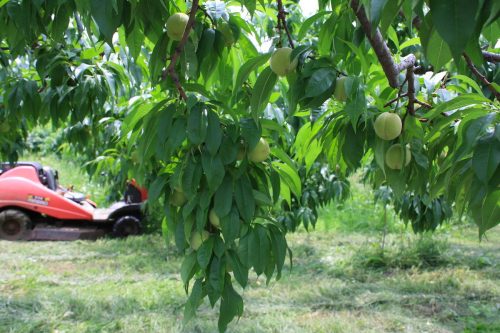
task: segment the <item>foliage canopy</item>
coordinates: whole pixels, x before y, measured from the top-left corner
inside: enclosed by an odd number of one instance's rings
[[[459,213],[470,212],[482,234],[500,222],[500,192],[499,55],[495,53],[500,35],[500,2],[489,0],[330,0],[319,0],[316,14],[304,18],[297,1],[239,0],[230,1],[76,0],[45,1],[0,0],[0,157],[16,160],[31,129],[41,123],[64,128],[69,147],[95,161],[91,171],[111,170],[122,179],[133,176],[149,186],[150,200],[164,203],[166,228],[174,236],[178,249],[187,253],[180,274],[189,294],[184,318],[190,318],[206,295],[213,307],[220,299],[219,329],[223,332],[233,318],[242,314],[244,301],[232,285],[235,279],[244,289],[250,268],[267,278],[280,277],[288,249],[284,233],[297,227],[274,219],[277,211],[297,205],[304,209],[301,221],[309,221],[314,212],[305,209],[326,201],[314,191],[303,191],[302,186],[319,160],[328,162],[336,175],[326,177],[331,198],[346,197],[345,178],[359,167],[368,165],[366,177],[376,187],[389,186],[398,211],[417,231],[434,230],[450,213],[450,205]],[[373,123],[382,112],[396,112],[402,120],[402,134],[391,141],[376,136]],[[288,63],[299,64],[279,77],[268,65],[275,48],[292,47]],[[395,144],[409,147],[410,162],[397,171],[386,166],[386,151]],[[181,41],[171,39],[165,22],[176,12],[190,15]],[[257,164],[246,158],[263,136],[270,144],[271,158]],[[192,233],[210,232],[210,236],[196,250],[188,249]],[[220,229],[207,221],[212,208],[220,219]]]

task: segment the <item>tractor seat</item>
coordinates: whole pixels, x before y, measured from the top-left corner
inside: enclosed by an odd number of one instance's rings
[[[57,178],[56,173],[52,168],[48,167],[43,167],[44,175],[44,185],[50,189],[54,191],[56,191],[58,186],[57,182]]]

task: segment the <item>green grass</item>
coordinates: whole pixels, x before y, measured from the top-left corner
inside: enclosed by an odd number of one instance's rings
[[[251,274],[249,286],[241,292],[245,300],[244,317],[228,326],[230,332],[500,332],[500,227],[495,228],[487,234],[487,240],[479,244],[476,227],[447,225],[434,235],[414,236],[392,213],[388,214],[387,236],[382,250],[381,241],[384,229],[382,205],[374,206],[372,191],[353,180],[352,196],[339,211],[333,206],[322,209],[316,231],[295,233],[287,237],[294,254],[293,269],[286,272],[281,280],[266,286],[264,278]],[[217,313],[205,301],[198,313],[198,318],[184,326],[182,322],[183,304],[187,299],[178,273],[182,258],[159,236],[146,235],[124,240],[101,239],[95,242],[0,242],[0,332],[217,332]],[[89,182],[76,163],[58,161],[55,157],[30,157],[59,170],[62,184],[74,184],[76,189],[103,200],[107,189]]]
[[[500,232],[498,228],[490,232],[488,242],[478,243],[475,229],[457,229],[436,236],[434,249],[428,250],[431,239],[395,234],[388,236],[382,265],[373,265],[363,258],[379,256],[376,239],[366,234],[329,232],[298,233],[288,236],[294,255],[294,267],[279,281],[266,286],[263,278],[252,275],[250,285],[244,292],[245,312],[240,321],[230,324],[229,332],[497,332],[500,327]],[[200,309],[198,318],[186,326],[182,326],[182,306],[186,299],[178,273],[181,259],[160,237],[147,235],[123,240],[104,239],[93,242],[0,242],[0,332],[216,332],[216,312],[205,303]],[[434,260],[424,264],[415,257],[430,254]]]

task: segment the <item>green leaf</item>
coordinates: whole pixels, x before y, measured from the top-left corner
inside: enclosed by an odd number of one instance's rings
[[[466,46],[475,29],[475,20],[479,7],[479,0],[430,0],[429,8],[432,15],[432,22],[439,33],[449,46],[455,57],[459,57]]]
[[[180,273],[181,271],[181,278],[183,282],[184,285],[187,286],[190,279],[193,277],[196,270],[197,256],[195,252],[191,252],[190,254],[185,257],[182,263]]]
[[[192,144],[199,145],[205,140],[207,132],[207,111],[205,107],[202,103],[197,103],[190,111],[187,122],[187,135]]]
[[[201,64],[205,58],[209,55],[214,51],[215,31],[216,30],[208,28],[204,30],[199,43],[198,42],[198,47],[196,52],[198,61]]]
[[[248,268],[245,267],[241,262],[238,255],[235,251],[231,250],[228,250],[229,263],[230,263],[233,270],[233,271],[234,276],[236,280],[244,289],[247,285],[248,281]]]
[[[216,154],[220,146],[223,134],[220,122],[218,117],[216,113],[210,110],[209,109],[207,118],[208,122],[206,141],[206,147],[212,156]]]
[[[212,256],[214,241],[213,237],[211,237],[207,239],[207,240],[203,242],[196,252],[197,254],[197,261],[201,268],[201,269],[205,270],[208,265]]]
[[[270,174],[270,178],[272,189],[273,199],[273,203],[277,203],[278,200],[280,195],[280,187],[281,183],[280,179],[279,174],[274,168],[272,168]]]
[[[246,7],[251,16],[253,17],[254,13],[256,9],[256,0],[242,0],[242,4]]]
[[[475,81],[471,78],[465,75],[459,75],[461,74],[457,75],[456,75],[450,78],[452,80],[454,79],[465,82],[466,83],[471,87],[475,90],[474,91],[483,96],[483,93],[481,88],[477,83],[476,81]]]
[[[235,143],[229,136],[224,136],[222,140],[222,143],[219,150],[220,152],[221,159],[224,165],[227,165],[234,162],[236,160],[239,148],[239,144]]]
[[[210,270],[208,278],[209,285],[218,293],[222,293],[224,286],[224,277],[225,269],[226,268],[221,265],[221,261],[218,257],[214,256],[212,260],[210,266]]]
[[[257,190],[253,190],[253,192],[254,198],[258,206],[272,206],[273,204],[273,203],[270,197],[266,194],[262,192]]]
[[[281,278],[281,273],[286,257],[286,251],[288,247],[284,234],[277,228],[270,228],[270,234],[272,242],[273,253],[275,257],[276,262],[277,274],[277,279]]]
[[[251,107],[252,115],[255,117],[259,116],[260,114],[268,104],[270,97],[278,78],[276,74],[272,71],[270,67],[266,67],[259,75],[255,84],[253,90],[250,103]]]
[[[479,137],[486,131],[487,127],[491,125],[492,121],[494,121],[497,116],[496,113],[491,113],[487,115],[479,118],[469,118],[465,117],[461,122],[459,127],[457,144],[457,148],[453,154],[451,159],[448,159],[449,162],[456,162],[460,161],[463,157],[468,155],[477,142]]]
[[[250,251],[249,249],[250,235],[253,229],[251,228],[250,228],[248,233],[243,236],[239,239],[237,251],[238,257],[239,257],[241,262],[247,269],[251,267]]]
[[[233,180],[230,174],[226,173],[222,182],[220,186],[217,190],[215,194],[214,201],[214,207],[216,214],[220,217],[228,215],[231,210],[233,195]]]
[[[342,147],[342,154],[344,159],[348,165],[352,169],[357,169],[361,164],[361,160],[364,154],[364,145],[365,139],[360,133],[356,134],[351,126],[346,126],[344,134],[344,139]]]
[[[489,100],[483,96],[473,93],[468,94],[464,94],[444,103],[437,105],[426,114],[426,118],[431,120],[442,115],[440,113],[452,111],[457,109],[484,103],[489,103]]]
[[[416,45],[420,45],[421,43],[420,39],[419,37],[415,37],[408,40],[407,40],[400,45],[399,49],[402,50],[408,47]]]
[[[121,23],[123,1],[115,2],[116,8],[114,8],[112,1],[91,0],[90,6],[93,19],[94,19],[99,29],[99,31],[109,45],[113,48],[112,38],[118,27]]]
[[[187,241],[184,235],[184,225],[183,221],[180,218],[175,221],[175,226],[174,237],[176,246],[178,250],[178,251],[183,252],[186,248],[188,245]]]
[[[185,162],[185,164],[182,175],[182,189],[187,197],[192,197],[197,191],[199,184],[199,180],[197,174],[199,174],[200,165],[199,164],[199,158],[197,161],[193,156],[189,156]]]
[[[344,111],[349,116],[353,128],[357,128],[357,124],[359,119],[366,111],[366,104],[365,92],[364,87],[360,78],[356,77],[348,77],[344,82],[344,83],[348,97]]]
[[[234,96],[241,88],[252,72],[267,62],[271,55],[271,53],[265,53],[267,54],[262,54],[252,58],[242,65],[239,70],[234,84],[233,91]]]
[[[149,68],[151,80],[154,85],[159,81],[161,73],[166,64],[167,47],[169,40],[167,33],[164,33],[161,37],[156,44],[150,57],[149,64]]]
[[[287,184],[290,189],[297,197],[301,198],[301,183],[300,178],[296,169],[289,166],[289,165],[275,161],[274,160],[273,164],[280,175],[281,179]]]
[[[209,152],[205,150],[202,155],[202,164],[205,176],[207,180],[208,186],[211,191],[215,192],[221,184],[224,178],[225,173],[225,169],[220,156],[219,155],[211,156]]]
[[[297,35],[297,40],[301,41],[310,30],[311,25],[313,24],[321,18],[326,15],[332,13],[329,11],[321,11],[313,15],[308,18],[300,25],[300,29]]]
[[[389,27],[393,22],[395,17],[398,13],[403,2],[401,1],[394,1],[390,0],[385,6],[381,15],[380,26],[380,30],[384,37]]]
[[[240,218],[238,210],[234,205],[229,214],[221,218],[220,221],[221,230],[224,237],[224,241],[228,244],[231,244],[234,240],[238,238],[240,230]]]
[[[280,160],[288,165],[292,168],[295,168],[295,164],[293,160],[289,157],[285,151],[278,146],[273,146],[271,149],[271,154]]]
[[[139,56],[142,46],[144,39],[144,35],[140,29],[139,26],[138,22],[135,22],[134,25],[133,29],[129,32],[127,33],[126,38],[127,45],[129,49],[131,57],[132,56],[135,60]]]
[[[66,9],[66,6],[60,6],[57,12],[54,16],[54,20],[52,24],[52,37],[56,40],[60,42],[61,42],[64,36],[64,33],[68,27],[69,21],[69,16],[70,12]]]
[[[263,274],[269,260],[269,255],[271,247],[270,241],[267,229],[260,225],[257,225],[251,234],[249,245],[249,250],[251,254],[251,262],[257,275]]]
[[[495,192],[489,193],[484,201],[481,211],[481,221],[479,227],[479,231],[480,235],[484,234],[488,230],[492,228],[500,223],[500,190],[496,190]]]
[[[259,123],[256,123],[253,119],[249,118],[244,118],[240,120],[241,132],[242,137],[244,138],[247,144],[247,148],[250,150],[256,146],[260,139],[262,135],[262,129]]]
[[[247,222],[251,222],[253,218],[255,211],[255,201],[253,196],[252,187],[250,180],[247,174],[243,174],[235,183],[235,197],[237,206],[241,216],[243,220]]]
[[[500,163],[500,144],[498,140],[497,141],[493,134],[488,137],[479,140],[474,150],[472,161],[472,167],[477,177],[483,184],[488,185],[489,181],[496,171]]]
[[[163,177],[159,177],[155,179],[155,180],[149,188],[148,191],[148,199],[152,202],[156,201],[160,196],[167,182],[167,178]]]
[[[336,78],[336,71],[331,68],[320,68],[314,72],[308,81],[305,89],[305,93],[304,98],[318,96],[331,89],[335,86]]]
[[[183,320],[185,324],[186,323],[195,316],[196,310],[199,306],[201,304],[201,300],[203,296],[202,278],[200,278],[195,281],[187,302],[186,303],[184,311],[184,316]]]
[[[173,124],[173,118],[175,111],[175,104],[170,104],[160,112],[158,119],[157,127],[158,139],[158,146],[162,146],[168,138]]]
[[[373,0],[372,2],[371,0],[370,13],[370,20],[372,25],[372,29],[376,29],[380,21],[382,14],[382,13],[387,2],[387,0]],[[393,0],[393,3],[397,1]]]
[[[239,294],[233,289],[230,276],[226,273],[226,281],[220,305],[218,325],[219,332],[225,332],[227,328],[228,323],[232,321],[236,316],[240,317],[243,313],[243,300]]]
[[[452,59],[452,55],[450,50],[448,46],[435,29],[431,33],[426,50],[426,57],[431,63],[434,67],[435,71],[439,71],[444,65]]]

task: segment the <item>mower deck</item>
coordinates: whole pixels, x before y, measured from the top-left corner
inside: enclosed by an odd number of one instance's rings
[[[46,225],[39,225],[32,230],[28,240],[34,240],[38,241],[40,240],[63,241],[86,240],[95,240],[104,236],[105,234],[105,230],[94,227],[58,227]]]

